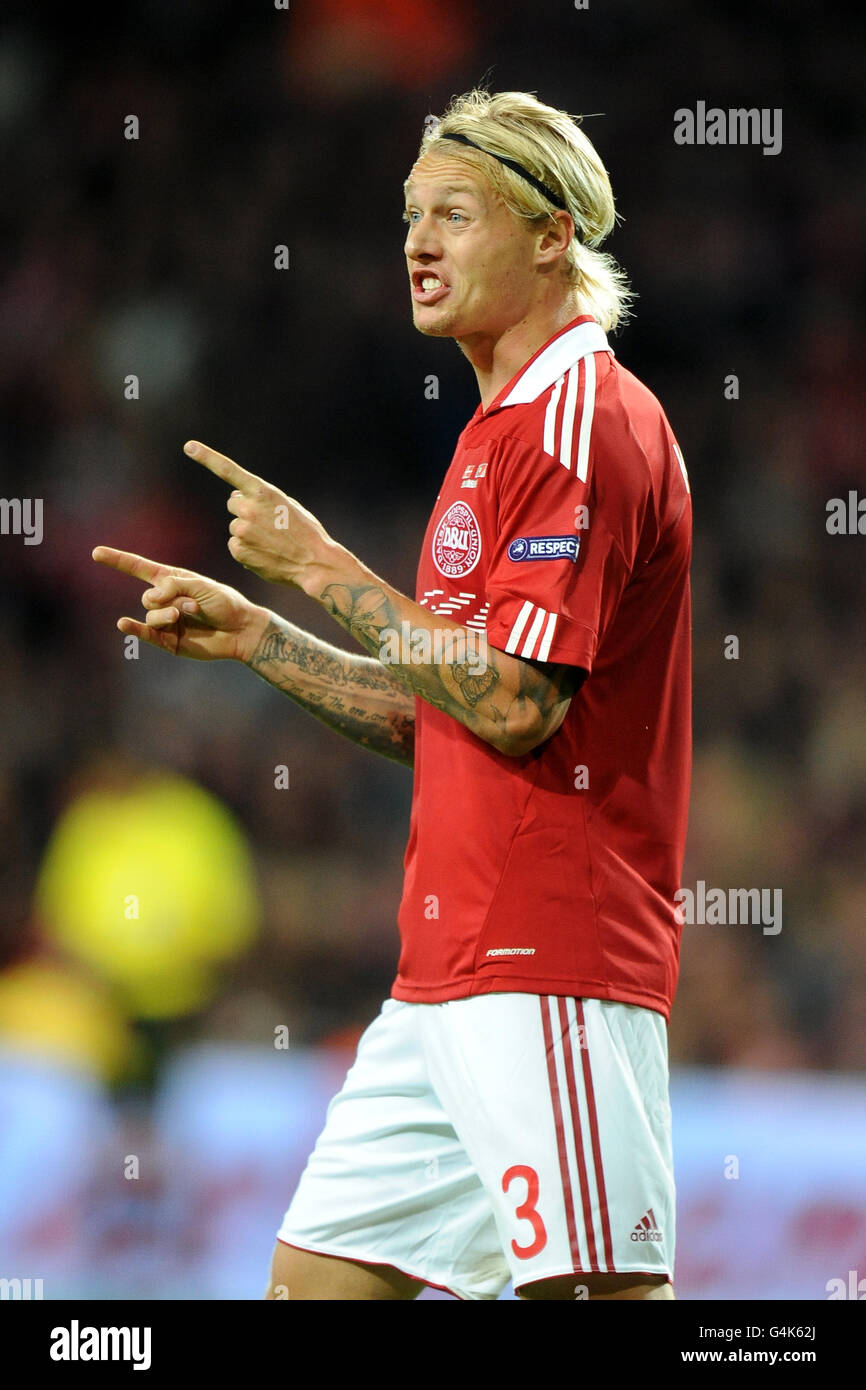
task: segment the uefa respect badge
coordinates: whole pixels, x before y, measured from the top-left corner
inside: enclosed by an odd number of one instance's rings
[[[572,534],[564,535],[532,536],[517,537],[511,541],[507,548],[508,558],[514,562],[567,559],[573,562],[577,560],[580,538]]]
[[[433,536],[432,553],[435,566],[442,575],[448,578],[457,578],[467,575],[475,568],[481,553],[481,531],[470,505],[458,500],[452,504],[443,515]]]

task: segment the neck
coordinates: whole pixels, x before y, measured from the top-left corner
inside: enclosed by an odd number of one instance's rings
[[[457,340],[461,350],[471,363],[475,371],[481,398],[482,410],[486,410],[505,385],[546,342],[569,323],[586,312],[577,301],[575,296],[570,295],[554,306],[528,313],[525,317],[498,333],[477,333]]]

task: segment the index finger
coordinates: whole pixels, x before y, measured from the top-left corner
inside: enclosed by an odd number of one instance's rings
[[[184,446],[184,452],[190,457],[201,463],[213,473],[229,485],[244,493],[248,493],[253,489],[263,485],[262,479],[246,470],[231,459],[197,441],[188,441]]]
[[[170,572],[171,567],[132,553],[105,546],[97,546],[92,552],[92,558],[99,563],[109,566],[138,579],[151,582]]]

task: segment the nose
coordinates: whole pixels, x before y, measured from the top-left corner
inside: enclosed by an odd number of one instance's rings
[[[405,253],[408,259],[422,262],[426,259],[432,259],[440,254],[441,248],[438,244],[435,233],[435,223],[432,217],[422,215],[414,222],[409,225],[405,243]]]

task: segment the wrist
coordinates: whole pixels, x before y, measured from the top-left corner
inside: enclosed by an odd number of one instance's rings
[[[351,553],[338,543],[330,539],[323,548],[316,562],[306,567],[300,586],[307,595],[320,602],[324,593],[332,584],[350,585],[362,582],[366,572],[361,564]]]
[[[249,665],[260,645],[273,617],[272,613],[266,608],[256,605],[251,605],[249,617],[237,639],[236,648],[234,659],[245,665]]]

